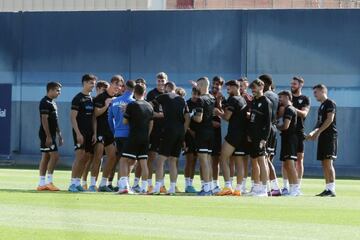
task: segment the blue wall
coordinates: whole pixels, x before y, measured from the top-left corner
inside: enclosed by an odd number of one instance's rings
[[[72,155],[73,151],[69,115],[71,98],[80,90],[80,79],[83,73],[91,72],[103,79],[108,79],[114,74],[120,73],[127,79],[143,76],[152,85],[157,72],[164,71],[169,74],[170,79],[188,88],[188,80],[204,75],[210,76],[221,75],[227,79],[248,76],[251,80],[263,72],[272,74],[279,90],[288,87],[292,75],[302,75],[306,81],[305,93],[311,96],[311,86],[321,81],[330,87],[330,95],[338,104],[338,126],[340,131],[339,158],[336,164],[343,175],[360,175],[359,160],[356,149],[360,148],[360,33],[358,25],[360,21],[360,10],[222,10],[218,11],[134,11],[106,12],[52,12],[0,13],[0,83],[13,83],[12,150],[25,154],[38,154],[37,132],[39,121],[37,106],[38,102],[45,93],[44,85],[50,80],[58,80],[64,84],[63,92],[58,101],[61,127],[68,143],[60,149],[61,155]],[[315,160],[316,152],[316,143],[308,143],[306,147],[306,166],[309,170],[320,164]],[[312,99],[313,106],[306,127],[309,131],[315,123],[317,103]],[[313,174],[319,174],[318,168],[314,168]]]

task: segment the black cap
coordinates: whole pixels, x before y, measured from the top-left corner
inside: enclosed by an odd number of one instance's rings
[[[233,86],[240,87],[240,85],[238,81],[234,80],[230,80],[228,81],[227,81],[225,85],[228,86]]]

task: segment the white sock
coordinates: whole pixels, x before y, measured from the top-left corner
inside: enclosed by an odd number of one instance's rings
[[[189,186],[190,186],[190,178],[185,178],[185,188]]]
[[[219,180],[213,180],[213,187],[215,188],[219,186]]]
[[[193,180],[194,179],[190,178],[189,186],[193,186]]]
[[[247,178],[243,178],[242,184],[240,185],[242,185],[242,189],[246,189],[246,183],[247,185],[246,181],[247,183]]]
[[[260,192],[261,190],[261,185],[254,182],[253,188],[253,192],[256,193]]]
[[[335,182],[331,183],[326,184],[326,189],[332,191],[334,194],[335,192]]]
[[[152,179],[147,179],[148,186],[152,186]]]
[[[254,180],[251,180],[251,187],[253,188],[255,184]]]
[[[45,176],[40,176],[39,181],[39,186],[42,186],[46,185],[45,180],[46,179]]]
[[[91,177],[91,186],[96,186],[96,177]]]
[[[76,185],[76,178],[71,178],[71,185],[74,185],[72,184]]]
[[[289,189],[289,183],[288,179],[283,179],[283,187],[287,189]]]
[[[225,187],[228,188],[232,188],[232,186],[231,181],[225,181]]]
[[[203,189],[203,187],[205,182],[202,180],[201,179],[201,185]]]
[[[139,184],[140,180],[140,178],[135,177],[134,179],[133,186],[137,186]]]
[[[209,185],[210,183],[210,190],[213,190],[214,188],[213,183],[214,182],[210,180]]]
[[[81,180],[80,178],[75,178],[75,184],[76,186],[80,186]]]
[[[47,177],[47,184],[53,183],[53,174],[48,174]]]
[[[211,190],[210,187],[210,182],[204,182],[204,190],[205,192],[209,192]]]
[[[274,190],[279,190],[278,182],[277,179],[273,179],[275,180],[271,180],[271,188]]]
[[[165,184],[165,182],[163,178],[161,181],[161,186],[162,188]]]
[[[232,188],[233,180],[235,178],[231,177],[230,177],[231,186]]]
[[[100,184],[101,188],[103,186],[106,186],[107,180],[107,178],[102,177]]]
[[[167,192],[171,193],[175,193],[176,182],[171,182],[170,185],[169,191]]]
[[[241,191],[242,187],[242,184],[237,184],[236,187],[235,191],[236,190],[237,191]]]
[[[126,177],[121,177],[118,182],[118,184],[120,187],[120,188],[124,189],[128,188],[128,178]]]
[[[160,190],[162,183],[161,185],[161,180],[157,181],[156,182],[154,192],[160,192]]]
[[[267,193],[268,184],[263,184],[262,183],[261,188],[262,193]]]
[[[146,192],[147,191],[148,181],[146,180],[144,181],[142,181],[141,186],[141,191],[145,191]]]
[[[81,180],[81,184],[82,186],[87,185],[87,181],[85,180]]]

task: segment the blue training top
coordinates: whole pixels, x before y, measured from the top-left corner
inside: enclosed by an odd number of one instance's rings
[[[133,93],[129,91],[125,91],[123,95],[116,98],[112,101],[109,107],[108,112],[108,122],[111,130],[115,137],[128,137],[129,131],[129,125],[127,124],[123,124],[123,112],[121,108],[121,105],[127,104],[135,100],[133,98]]]

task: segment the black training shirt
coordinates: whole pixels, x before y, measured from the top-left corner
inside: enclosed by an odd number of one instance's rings
[[[78,111],[77,118],[76,118],[78,126],[80,131],[86,131],[89,133],[93,132],[92,125],[92,121],[94,109],[94,106],[92,98],[90,95],[86,95],[81,92],[80,92],[73,98],[72,103],[71,109],[77,111]]]
[[[166,93],[160,95],[156,97],[154,101],[153,100],[154,105],[159,104],[163,107],[162,108],[164,116],[164,128],[169,129],[175,128],[177,129],[184,130],[184,123],[185,121],[184,114],[189,112],[186,104],[184,99],[180,96],[174,93]]]
[[[55,102],[50,98],[46,96],[42,98],[39,105],[40,119],[40,132],[43,134],[45,134],[41,119],[41,115],[48,115],[48,119],[47,117],[49,129],[51,135],[54,136],[56,135],[56,132],[58,128],[58,119],[57,106]]]
[[[227,103],[225,109],[232,112],[232,114],[229,120],[228,129],[228,135],[229,135],[233,134],[237,136],[241,139],[245,140],[246,136],[247,120],[247,105],[245,99],[241,96],[230,96],[227,101]]]
[[[151,102],[158,96],[164,93],[157,90],[159,89],[155,88],[149,92],[148,93],[146,97],[146,101]],[[153,131],[161,131],[162,127],[164,123],[164,119],[162,118],[154,118],[154,122]],[[158,113],[163,112],[162,110],[162,106],[159,104],[154,104],[153,108],[154,112]]]
[[[296,134],[297,130],[297,114],[296,109],[292,106],[290,105],[285,108],[283,116],[283,123],[286,119],[290,120],[290,124],[288,128],[288,129],[282,131],[281,135],[284,136],[288,136],[294,134]]]
[[[330,113],[335,113],[334,119],[328,128],[321,133],[322,134],[335,134],[337,133],[336,122],[336,104],[333,100],[329,99],[327,99],[321,104],[318,111],[318,115],[317,128],[320,128],[327,118],[327,114]]]
[[[203,114],[202,120],[199,124],[197,130],[200,131],[212,131],[213,129],[212,121],[213,119],[213,114],[215,106],[215,99],[212,95],[208,94],[206,94],[199,97],[195,105],[196,106],[195,108],[197,112],[202,112]]]
[[[111,131],[108,124],[108,107],[105,112],[97,117],[97,132],[99,133],[103,133],[104,131],[108,132],[112,132]],[[94,102],[94,106],[98,108],[102,108],[106,105],[105,104],[106,99],[111,98],[113,97],[109,95],[107,91],[104,91],[104,92],[95,97],[93,101]]]
[[[250,120],[249,124],[248,133],[249,136],[252,141],[259,141],[263,140],[267,141],[270,133],[271,122],[272,118],[272,105],[270,101],[267,97],[263,96],[259,97],[261,98],[254,98],[252,102]]]
[[[129,122],[129,138],[133,138],[137,141],[142,142],[147,141],[149,132],[149,124],[152,119],[153,121],[154,110],[153,112],[153,107],[149,103],[144,100],[138,100],[131,102],[127,105],[126,110],[124,114],[124,118],[126,118]]]
[[[295,96],[293,94],[292,98],[293,106],[297,109],[301,110],[305,107],[309,107],[310,105],[310,99],[306,96],[305,95]],[[304,128],[305,118],[298,116],[297,119],[297,131],[300,132],[304,132]]]

